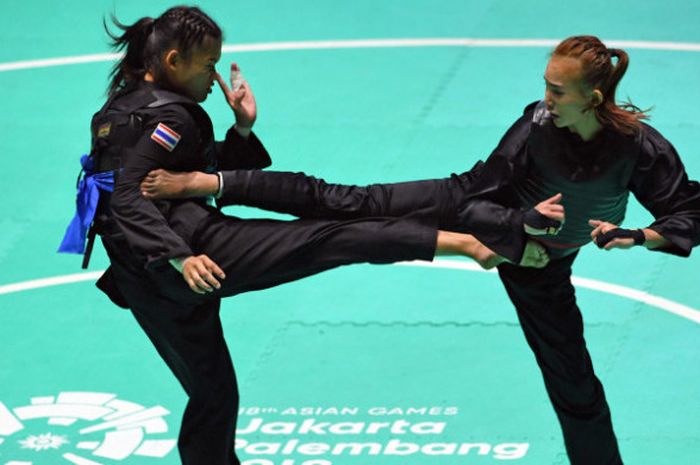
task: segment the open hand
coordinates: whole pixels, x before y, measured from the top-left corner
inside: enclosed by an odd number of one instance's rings
[[[537,204],[534,208],[541,214],[552,220],[558,221],[563,224],[565,221],[565,211],[564,206],[560,204],[563,196],[559,193]]]
[[[564,206],[559,203],[563,195],[559,193],[539,203],[533,208],[525,212],[523,220],[525,232],[530,235],[555,235],[559,233],[565,222],[565,211]]]
[[[223,271],[215,262],[205,255],[191,256],[185,259],[182,263],[182,274],[190,289],[196,293],[201,294],[212,292],[216,289],[220,289],[221,285],[217,278],[224,280],[225,276]]]
[[[257,107],[254,95],[247,81],[243,81],[239,89],[233,91],[233,81],[230,88],[218,72],[216,73],[215,78],[224,95],[229,105],[234,112],[237,125],[243,128],[252,128],[257,117]],[[231,63],[231,70],[238,70],[238,65],[235,63]]]

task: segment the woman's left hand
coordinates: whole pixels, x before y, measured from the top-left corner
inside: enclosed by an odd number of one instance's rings
[[[238,90],[233,90],[233,81],[230,88],[218,72],[215,77],[229,105],[234,112],[236,119],[236,123],[240,128],[250,129],[254,124],[257,117],[257,108],[254,95],[247,81],[243,81]],[[231,70],[238,70],[238,65],[235,63],[231,63]]]
[[[598,220],[589,220],[589,225],[594,228],[591,233],[591,237],[596,244],[597,242],[597,237],[619,227],[611,223]],[[615,248],[624,249],[628,249],[634,246],[635,243],[633,238],[625,238],[619,237],[611,240],[603,247],[606,250],[610,250]]]

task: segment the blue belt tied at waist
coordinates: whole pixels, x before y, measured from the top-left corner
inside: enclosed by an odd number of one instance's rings
[[[77,186],[76,213],[68,227],[58,251],[60,253],[66,253],[85,254],[87,232],[94,219],[101,191],[113,192],[114,186],[114,177],[113,170],[94,174],[94,159],[84,154],[80,160],[82,168],[81,175]]]

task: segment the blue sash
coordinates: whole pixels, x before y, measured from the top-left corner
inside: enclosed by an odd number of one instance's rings
[[[114,178],[113,171],[94,173],[94,166],[93,159],[87,155],[83,155],[80,160],[82,168],[81,175],[77,188],[76,213],[68,227],[58,251],[60,253],[66,253],[85,254],[86,237],[95,215],[101,191],[113,192],[114,184]]]

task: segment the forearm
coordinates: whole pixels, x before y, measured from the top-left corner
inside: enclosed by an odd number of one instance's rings
[[[672,243],[666,239],[660,234],[652,229],[645,228],[641,230],[643,231],[645,240],[643,245],[648,249],[652,250],[667,247]]]

